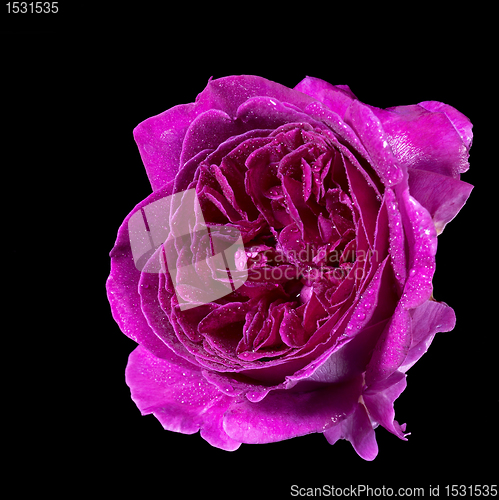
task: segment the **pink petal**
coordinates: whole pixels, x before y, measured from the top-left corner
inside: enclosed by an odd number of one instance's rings
[[[438,103],[433,103],[426,102],[419,105],[401,106],[383,110],[372,108],[373,112],[378,116],[389,138],[388,141],[397,160],[406,167],[430,171],[455,178],[459,178],[459,174],[469,169],[468,158],[468,153],[471,142],[471,124],[468,119],[448,105],[443,105],[439,108]]]
[[[279,84],[257,76],[242,75],[227,77],[209,81],[207,86],[197,97],[195,103],[179,105],[147,119],[139,124],[134,131],[134,136],[149,179],[154,191],[173,179],[183,165],[181,158],[183,144],[189,127],[199,115],[209,110],[214,114],[218,110],[223,111],[231,119],[235,118],[239,107],[249,99],[256,96],[273,97],[284,103],[288,103],[303,109],[311,102],[313,98]],[[209,141],[209,129],[204,132],[203,140]]]
[[[399,371],[406,372],[428,349],[436,333],[450,331],[454,328],[456,321],[455,315],[453,309],[443,302],[429,300],[416,308],[412,313],[412,342],[407,356],[403,364],[399,367]]]
[[[409,312],[399,304],[396,310],[377,343],[369,363],[366,369],[366,384],[369,386],[381,380],[388,378],[405,360],[410,347],[412,338],[411,333],[411,320]]]
[[[408,190],[404,190],[402,194],[402,203],[400,202],[405,235],[409,245],[408,260],[408,275],[401,300],[401,304],[407,309],[415,308],[424,302],[432,295],[432,280],[435,270],[435,256],[437,248],[437,238],[435,226],[428,211],[414,198],[410,195]]]
[[[473,135],[472,132],[472,125],[469,119],[463,114],[451,106],[437,101],[425,101],[418,104],[425,109],[434,112],[439,111],[444,113],[452,124],[459,134],[467,150],[471,147]]]
[[[453,219],[465,204],[473,188],[472,185],[454,178],[437,173],[419,169],[409,168],[409,187],[410,193],[422,206],[426,208],[432,217],[438,234],[442,232],[446,224]]]
[[[364,405],[358,402],[355,410],[349,417],[333,427],[324,432],[325,437],[330,444],[334,444],[339,439],[348,439],[360,457],[368,461],[374,460],[378,453],[378,448],[373,427],[368,414]]]
[[[139,281],[141,274],[135,265],[130,244],[128,224],[131,216],[145,206],[164,197],[172,194],[173,182],[170,182],[161,189],[152,194],[136,206],[125,219],[119,229],[115,245],[110,253],[111,261],[111,271],[106,284],[107,295],[109,300],[113,316],[123,333],[136,342],[143,345],[160,357],[164,355],[166,347],[162,341],[158,338],[149,325],[142,311],[139,290]],[[157,281],[157,275],[153,275]]]
[[[174,179],[181,166],[180,159],[184,138],[189,126],[196,116],[207,109],[202,104],[185,104],[176,106],[162,113],[144,120],[134,129],[133,133],[152,188],[155,191]]]
[[[161,423],[165,429],[186,434],[192,434],[201,429],[201,436],[213,446],[229,451],[235,450],[240,446],[240,442],[235,441],[226,434],[222,427],[222,417],[234,399],[224,395],[213,385],[207,382],[198,368],[172,353],[164,359],[159,359],[143,347],[139,346],[131,353],[126,370],[126,381],[131,390],[132,399],[140,410],[142,415],[153,414]]]
[[[341,117],[343,117],[352,100],[356,98],[347,85],[333,85],[321,79],[307,76],[306,78],[296,85],[294,89],[315,98]]]
[[[378,174],[382,182],[387,186],[392,186],[399,183],[403,177],[403,172],[390,146],[389,137],[385,131],[383,125],[370,107],[364,104],[359,101],[355,100],[350,105],[346,113],[345,122],[351,126],[357,134],[370,157],[372,165]]]
[[[394,402],[404,390],[407,384],[405,375],[397,371],[388,378],[375,383],[367,388],[363,394],[363,398],[367,409],[372,419],[403,440],[407,440],[404,433],[405,429],[405,425],[399,425],[394,419],[395,414],[394,407]]]
[[[331,385],[323,389],[310,392],[272,391],[259,403],[253,403],[247,400],[242,400],[234,403],[224,417],[224,430],[233,439],[241,442],[254,444],[275,442],[315,432],[323,432],[330,427],[350,414],[354,409],[360,394],[362,377],[357,377],[343,384]]]

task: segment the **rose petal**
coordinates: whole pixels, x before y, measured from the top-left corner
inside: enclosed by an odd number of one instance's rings
[[[305,108],[307,104],[311,102],[313,98],[277,83],[258,76],[248,75],[236,75],[209,81],[206,89],[197,96],[196,102],[207,108],[219,109],[226,112],[231,118],[235,117],[239,106],[251,98],[257,96],[270,97],[274,97],[283,103],[289,103],[301,109]]]
[[[381,122],[370,107],[356,100],[353,100],[346,112],[345,119],[346,123],[352,127],[360,139],[371,159],[371,163],[382,181],[387,186],[393,186],[399,183],[403,177],[403,172],[390,146],[389,137],[385,131]]]
[[[373,246],[377,215],[379,211],[380,204],[372,185],[367,178],[367,174],[363,172],[360,166],[356,166],[350,162],[348,158],[345,158],[345,167],[350,188],[350,193],[354,200],[356,206],[360,212],[361,218],[361,222],[365,228],[366,234],[371,246]]]
[[[229,451],[237,450],[241,443],[234,440],[225,433],[222,427],[222,417],[234,399],[224,395],[213,385],[207,382],[198,368],[172,353],[164,359],[159,359],[142,346],[138,346],[130,355],[125,374],[127,384],[130,388],[132,398],[143,415],[152,414],[159,420],[165,429],[186,434],[192,434],[201,429],[201,436],[213,446]]]
[[[157,190],[173,179],[182,165],[181,156],[184,139],[191,124],[198,115],[209,110],[219,110],[227,114],[230,119],[235,118],[240,105],[252,97],[259,96],[275,97],[282,102],[290,103],[302,109],[314,99],[279,84],[257,76],[243,75],[241,76],[231,76],[209,81],[207,86],[197,97],[195,103],[179,105],[147,119],[139,124],[134,130],[134,137],[153,190]],[[209,140],[209,131],[203,136]]]
[[[106,284],[107,295],[111,308],[113,317],[120,327],[121,331],[134,341],[143,345],[160,357],[166,352],[164,343],[157,337],[149,325],[142,311],[139,290],[139,281],[141,274],[134,262],[131,248],[128,223],[131,217],[143,207],[172,194],[173,180],[159,190],[152,194],[136,206],[125,219],[119,229],[115,245],[110,253],[111,261],[111,271]]]
[[[347,380],[365,371],[366,366],[370,359],[371,353],[394,309],[393,298],[389,292],[392,287],[392,283],[389,279],[389,271],[386,258],[360,297],[353,313],[348,312],[352,309],[348,307],[344,320],[349,319],[349,323],[342,336],[326,349],[321,347],[313,352],[314,356],[305,367],[286,378],[288,388],[296,386],[295,390],[306,390],[329,383],[335,383]]]
[[[438,111],[443,112],[458,132],[463,142],[467,149],[471,147],[473,135],[472,132],[472,125],[469,119],[463,114],[450,105],[435,101],[425,101],[418,104],[420,106],[427,110],[435,112]]]
[[[191,123],[199,113],[208,109],[201,104],[187,104],[174,107],[162,113],[144,120],[134,129],[133,134],[136,142],[152,188],[155,191],[174,179],[180,168],[180,159],[184,137]]]
[[[442,232],[447,223],[453,219],[465,204],[473,188],[472,185],[454,178],[426,170],[421,170],[409,168],[409,183],[410,193],[422,206],[426,208],[432,217],[438,234]]]
[[[435,226],[427,210],[405,190],[402,194],[403,205],[401,211],[405,234],[409,249],[408,256],[408,262],[409,272],[401,300],[402,305],[409,310],[421,304],[431,296],[432,290],[432,280],[435,269],[435,257],[437,246],[437,238]]]
[[[326,106],[332,111],[343,117],[352,100],[356,98],[347,85],[338,85],[336,86],[318,78],[308,76],[295,86],[294,89],[313,97],[318,100]]]
[[[275,128],[289,123],[298,122],[309,123],[315,126],[321,126],[321,123],[315,120],[309,115],[300,111],[300,109],[283,102],[276,98],[270,97],[257,96],[249,99],[238,108],[236,117],[239,122],[249,129],[258,128]]]
[[[202,150],[209,149],[215,149],[224,141],[247,131],[247,128],[243,126],[240,122],[233,121],[231,117],[221,110],[212,109],[198,115],[189,126],[184,137],[180,159],[180,165],[183,165]]]
[[[368,414],[364,405],[360,403],[358,403],[353,413],[349,417],[333,427],[325,431],[324,435],[329,443],[332,445],[339,439],[348,439],[360,457],[368,461],[374,460],[378,453],[378,447],[375,437],[375,433]]]
[[[420,105],[401,106],[383,110],[372,108],[373,112],[378,116],[388,136],[388,141],[397,160],[406,167],[430,171],[455,178],[459,178],[459,174],[466,171],[469,167],[468,160],[468,153],[471,142],[471,122],[459,112],[459,118],[455,118],[458,112],[448,105],[443,105],[439,108],[437,103],[428,104],[427,102]],[[453,119],[456,125],[451,122],[450,115]],[[442,111],[432,111],[440,108]]]
[[[298,393],[286,391],[274,391],[270,393],[259,403],[253,403],[247,400],[242,400],[234,403],[224,417],[224,430],[235,441],[254,444],[275,442],[315,432],[322,432],[347,416],[353,411],[359,397],[362,381],[361,376],[342,384],[333,385],[312,392]]]
[[[372,357],[366,369],[366,384],[369,386],[378,381],[388,378],[405,360],[410,348],[412,339],[411,328],[412,324],[409,312],[399,304],[396,310],[387,326],[376,344]]]
[[[321,121],[325,124],[341,139],[352,147],[352,152],[359,153],[364,159],[369,159],[369,156],[357,135],[347,123],[341,118],[339,114],[326,107],[326,105],[319,102],[312,102],[306,107],[305,111],[317,120]]]
[[[390,189],[385,190],[385,201],[387,209],[389,232],[389,253],[391,257],[392,266],[397,282],[397,288],[399,293],[402,291],[406,281],[407,267],[406,242],[404,232],[402,217],[397,199],[395,193]]]
[[[390,432],[402,439],[407,440],[404,433],[406,424],[400,425],[394,420],[395,413],[394,408],[394,402],[406,388],[406,375],[397,371],[385,380],[377,382],[367,388],[363,394],[363,398],[367,409],[372,419],[380,424]]]
[[[412,342],[407,356],[403,363],[399,368],[400,371],[405,373],[409,368],[413,366],[416,362],[428,349],[436,333],[450,331],[454,328],[456,321],[455,315],[453,309],[443,302],[438,302],[429,300],[412,311]]]

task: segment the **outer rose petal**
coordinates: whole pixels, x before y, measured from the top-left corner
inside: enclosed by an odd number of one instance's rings
[[[144,206],[172,194],[172,181],[161,189],[152,194],[136,206],[125,219],[119,230],[115,245],[110,253],[111,261],[111,271],[106,284],[107,295],[112,311],[113,317],[120,327],[121,331],[134,341],[142,345],[161,358],[167,348],[161,340],[154,333],[146,320],[141,307],[141,301],[139,293],[139,282],[141,275],[140,271],[135,267],[129,240],[128,223],[130,217]]]
[[[437,103],[433,102],[428,111],[428,102],[421,105],[400,106],[384,110],[372,107],[373,112],[378,116],[388,137],[388,141],[396,158],[406,167],[430,171],[455,178],[459,178],[459,174],[466,171],[469,167],[468,160],[468,153],[471,140],[471,122],[459,112],[459,119],[455,118],[458,112],[450,106],[444,104],[439,108]],[[454,119],[455,126],[449,117]]]
[[[406,375],[397,371],[388,378],[369,387],[364,392],[363,397],[366,407],[372,419],[400,438],[406,441],[405,424],[399,425],[395,420],[394,402],[407,387]]]
[[[140,410],[142,415],[153,414],[161,423],[165,429],[186,434],[192,434],[201,429],[201,436],[213,446],[229,451],[237,450],[241,443],[230,438],[224,431],[222,427],[222,416],[233,401],[232,397],[226,396],[205,380],[200,370],[193,365],[170,352],[169,356],[164,359],[158,358],[140,345],[130,355],[125,374],[127,383],[131,390],[132,399]]]
[[[435,227],[428,211],[406,190],[401,195],[404,209],[402,216],[406,238],[409,245],[408,260],[409,273],[401,300],[401,305],[407,309],[412,309],[420,305],[430,298],[432,291],[432,278],[435,271],[435,256],[437,248],[437,236]]]
[[[407,356],[403,363],[399,368],[399,371],[406,372],[428,349],[436,333],[450,331],[454,328],[456,321],[455,315],[453,309],[443,302],[429,300],[412,311],[412,342]]]
[[[244,400],[234,403],[224,418],[224,429],[234,440],[252,444],[275,442],[315,432],[322,432],[347,416],[354,410],[361,391],[362,377],[359,376],[342,384],[331,385],[323,389],[309,392],[275,391],[268,394],[262,401],[255,403]]]
[[[160,189],[163,185],[174,179],[180,168],[180,156],[185,135],[192,121],[202,112],[209,109],[201,104],[184,104],[176,106],[157,115],[149,118],[142,122],[134,129],[133,133],[153,191]]]
[[[324,434],[327,440],[330,444],[334,444],[339,439],[345,439],[349,440],[360,457],[371,462],[377,456],[378,448],[375,437],[375,433],[372,424],[365,406],[359,402],[354,411],[349,417],[335,426],[325,431]]]
[[[424,207],[426,208],[432,217],[438,234],[442,232],[447,223],[451,221],[465,204],[473,188],[471,184],[440,174],[423,170],[409,168],[409,187],[411,195]]]
[[[451,106],[437,101],[425,101],[418,104],[429,111],[441,111],[446,115],[461,137],[467,149],[471,147],[473,135],[472,132],[472,125],[469,119],[463,114]]]
[[[195,103],[176,106],[162,113],[147,119],[138,125],[134,130],[134,136],[149,179],[154,191],[173,179],[183,165],[181,161],[181,157],[184,139],[191,124],[200,114],[210,110],[219,110],[225,113],[229,119],[235,119],[238,107],[249,99],[256,96],[275,97],[282,102],[290,103],[302,109],[315,99],[279,84],[257,76],[242,75],[227,77],[209,81],[207,86],[197,97]],[[210,143],[211,130],[207,127],[203,132],[203,136],[199,138],[201,143],[205,142]],[[226,132],[220,131],[222,136]]]
[[[402,364],[406,357],[410,347],[412,338],[411,333],[411,322],[409,312],[399,305],[393,316],[375,346],[373,354],[366,370],[366,384],[369,386],[378,381],[388,378]]]
[[[347,85],[333,85],[321,79],[308,76],[296,85],[294,89],[317,99],[332,111],[336,113],[342,118],[344,117],[346,110],[350,104],[356,97]]]
[[[389,137],[386,132],[382,123],[373,111],[371,107],[355,99],[346,111],[345,122],[351,126],[355,131],[371,158],[371,162],[382,182],[387,186],[393,186],[399,183],[403,178],[403,171],[400,167],[397,160],[390,146]]]

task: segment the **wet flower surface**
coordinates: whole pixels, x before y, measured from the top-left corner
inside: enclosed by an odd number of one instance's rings
[[[405,440],[405,426],[396,422],[392,404],[406,387],[406,371],[425,353],[436,333],[453,329],[456,320],[452,308],[432,298],[437,236],[464,205],[473,187],[459,178],[467,169],[472,136],[470,120],[451,106],[435,101],[384,109],[363,104],[345,84],[336,86],[309,76],[292,89],[256,76],[232,76],[210,81],[194,103],[176,106],[139,124],[134,133],[153,193],[134,208],[121,226],[111,256],[111,272],[106,286],[113,315],[123,332],[140,345],[130,355],[125,378],[141,414],[154,414],[166,429],[189,434],[197,432],[213,446],[233,451],[243,443],[268,443],[320,431],[330,443],[347,438],[361,457],[371,461],[378,452],[374,429],[379,425]],[[137,258],[138,220],[152,237],[149,248]],[[220,293],[213,297],[213,283],[221,284]],[[179,220],[190,230],[178,232]],[[164,232],[152,233],[157,225]]]

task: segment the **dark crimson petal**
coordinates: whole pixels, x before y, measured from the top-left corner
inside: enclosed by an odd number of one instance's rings
[[[279,158],[271,148],[262,147],[251,154],[246,163],[248,170],[245,180],[245,189],[252,199],[255,206],[265,218],[270,226],[277,228],[284,227],[276,218],[276,215],[273,209],[272,201],[264,194],[273,187],[279,184],[277,177],[277,164],[276,162]]]
[[[289,213],[295,223],[299,228],[301,233],[301,239],[306,243],[320,244],[321,240],[317,222],[317,218],[310,208],[305,202],[303,195],[303,184],[289,177],[282,177],[282,184]]]
[[[281,323],[286,305],[285,303],[279,303],[276,301],[271,304],[266,322],[266,328],[257,333],[253,345],[255,349],[263,349],[272,347],[280,344],[279,326]]]
[[[398,283],[398,292],[400,293],[405,285],[407,273],[407,252],[405,246],[406,242],[404,232],[402,217],[396,197],[395,193],[390,189],[385,190],[385,200],[387,208],[389,231],[389,251],[391,258],[391,262],[395,276]]]
[[[294,309],[287,308],[284,313],[284,317],[281,324],[280,331],[280,335],[283,342],[290,347],[300,347],[304,345],[308,339],[308,337],[302,324],[302,319]]]
[[[391,287],[391,282],[387,279],[388,271],[385,261],[378,269],[366,288],[359,296],[359,300],[350,318],[350,328],[346,329],[328,349],[321,349],[322,352],[314,351],[314,357],[307,366],[287,378],[291,388],[299,382],[299,387],[310,387],[318,384],[333,383],[348,379],[357,374],[365,371],[365,367],[371,356],[371,352],[379,338],[394,306],[390,308],[388,304],[393,298],[385,292]],[[361,337],[357,341],[357,336]]]
[[[242,216],[241,212],[238,212],[235,207],[231,205],[227,197],[220,193],[216,190],[208,186],[204,186],[198,194],[198,199],[199,197],[201,207],[206,207],[202,202],[206,200],[211,202],[223,215],[229,222],[236,222],[241,220]],[[220,177],[218,180],[221,181]]]
[[[335,133],[340,143],[348,145],[355,155],[359,155],[367,160],[369,156],[356,133],[352,129],[343,119],[339,114],[333,111],[320,102],[311,102],[306,108],[306,112],[316,119],[322,122]]]
[[[361,218],[361,222],[365,228],[366,234],[371,246],[373,246],[376,221],[377,215],[380,207],[380,203],[372,186],[366,178],[368,175],[360,171],[360,165],[358,168],[350,162],[348,158],[345,158],[345,167],[350,188],[350,192],[357,208],[360,212]]]

